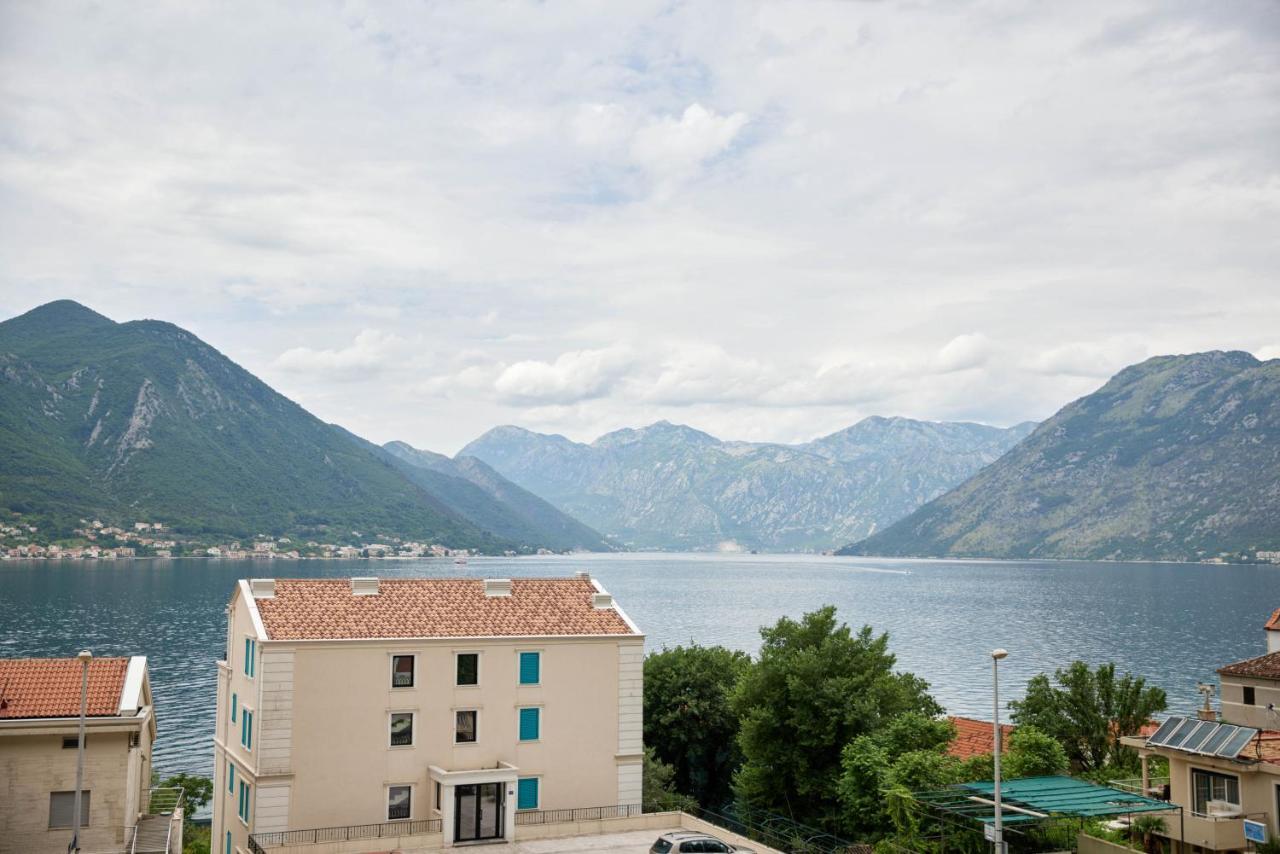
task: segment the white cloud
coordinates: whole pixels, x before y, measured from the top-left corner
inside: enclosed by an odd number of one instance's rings
[[[1086,0],[1081,4],[805,4],[752,0],[728,5],[654,0],[405,7],[231,3],[166,13],[101,3],[78,13],[47,4],[0,4],[0,318],[54,298],[75,297],[118,319],[158,316],[190,328],[319,415],[366,435],[450,451],[496,422],[518,422],[579,437],[666,417],[731,437],[804,439],[873,413],[1002,422],[1044,417],[1130,362],[1159,353],[1251,348],[1280,329],[1279,154],[1280,10],[1273,5],[1160,3],[1156,0]]]
[[[1280,344],[1261,347],[1254,352],[1255,357],[1263,361],[1268,361],[1274,359],[1280,359]]]

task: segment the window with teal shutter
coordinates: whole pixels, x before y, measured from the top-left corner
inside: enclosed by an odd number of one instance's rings
[[[539,809],[539,778],[519,778],[517,788],[517,808],[521,810],[528,810]]]
[[[225,854],[232,854],[232,835],[230,831],[227,831],[225,841]]]
[[[524,685],[535,685],[540,683],[540,652],[521,652],[519,664],[519,684]]]
[[[238,703],[237,694],[233,692],[231,700],[231,722],[234,723],[237,721],[237,707]]]
[[[235,789],[234,783],[235,781],[235,767],[228,759],[227,766],[228,792],[234,793]]]
[[[519,709],[519,737],[521,741],[531,741],[539,739],[540,731],[540,708],[534,707],[528,707]]]
[[[252,728],[253,714],[250,710],[246,709],[242,711],[242,744],[246,750],[252,750]]]

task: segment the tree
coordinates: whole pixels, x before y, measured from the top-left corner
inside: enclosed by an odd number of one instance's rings
[[[642,809],[646,812],[653,812],[691,809],[695,804],[691,798],[676,791],[674,786],[675,768],[658,759],[652,747],[645,747],[642,774]]]
[[[1093,672],[1086,663],[1077,660],[1066,669],[1055,671],[1053,683],[1044,673],[1029,680],[1024,700],[1011,702],[1013,720],[1020,726],[1031,726],[1057,740],[1063,747],[1072,767],[1079,772],[1093,772],[1108,766],[1129,767],[1135,763],[1135,753],[1119,743],[1120,736],[1137,732],[1140,727],[1166,708],[1166,696],[1163,690],[1127,673],[1117,680],[1114,663],[1103,664]]]
[[[181,773],[167,778],[157,784],[158,788],[181,788],[184,793],[183,802],[185,816],[191,816],[199,809],[208,804],[212,797],[213,783],[209,778],[196,775]]]
[[[719,646],[705,647],[693,645],[688,647],[679,646],[650,654],[644,664],[644,743],[653,747],[656,757],[674,769],[674,787],[708,808],[717,808],[730,800],[732,775],[742,760],[737,744],[738,718],[730,704],[730,697],[739,678],[751,663],[748,655]]]
[[[837,623],[835,607],[826,606],[795,621],[785,617],[761,631],[763,642],[759,659],[745,671],[732,696],[732,706],[740,718],[739,742],[745,759],[735,778],[735,793],[746,806],[782,813],[797,821],[829,829],[840,827],[842,812],[839,791],[842,749],[859,736],[877,732],[897,716],[912,711],[931,717],[942,711],[927,692],[927,683],[910,674],[893,672],[895,658],[888,650],[888,634],[874,637],[869,626],[854,635],[847,625]]]
[[[1014,730],[1009,739],[1009,749],[1002,759],[1002,776],[1009,779],[1066,774],[1070,766],[1066,751],[1056,739],[1028,725]],[[986,779],[993,775],[988,774]]]

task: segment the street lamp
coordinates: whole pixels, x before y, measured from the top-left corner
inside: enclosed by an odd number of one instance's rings
[[[999,648],[990,652],[993,663],[993,711],[994,779],[993,783],[994,817],[994,847],[997,854],[1001,854],[1004,850],[1002,835],[1001,765],[1002,743],[1002,731],[1000,721],[1000,714],[998,676],[998,663],[1008,655],[1006,650]]]
[[[81,825],[81,802],[83,781],[86,719],[87,709],[87,690],[89,665],[92,659],[92,653],[88,650],[83,650],[76,656],[82,666],[82,677],[77,760],[76,783],[74,802],[73,836],[68,848],[69,854],[80,851],[79,836]]]

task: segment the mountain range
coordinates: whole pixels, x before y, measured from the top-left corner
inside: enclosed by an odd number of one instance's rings
[[[635,548],[710,549],[727,546],[771,550],[827,549],[878,530],[946,491],[1001,455],[1031,431],[1032,423],[1003,428],[969,423],[939,423],[872,416],[834,434],[798,445],[724,441],[692,428],[666,422],[608,433],[589,444],[509,426],[494,428],[464,447],[458,456],[482,459],[500,474],[616,540]]]
[[[117,323],[77,303],[58,300],[0,324],[0,508],[66,532],[84,519],[162,521],[180,535],[244,538],[260,533],[343,542],[403,538],[487,551],[608,547],[600,536],[476,461],[433,467],[401,446],[384,450],[311,415],[192,334],[172,324],[151,320]]]
[[[1257,559],[1257,551],[1280,552],[1280,359],[1262,362],[1245,352],[1209,352],[1189,355],[1156,357],[1122,370],[1096,392],[1066,405],[1011,451],[962,484],[878,533],[842,551],[847,554],[962,557],[1198,560],[1211,559]]]

